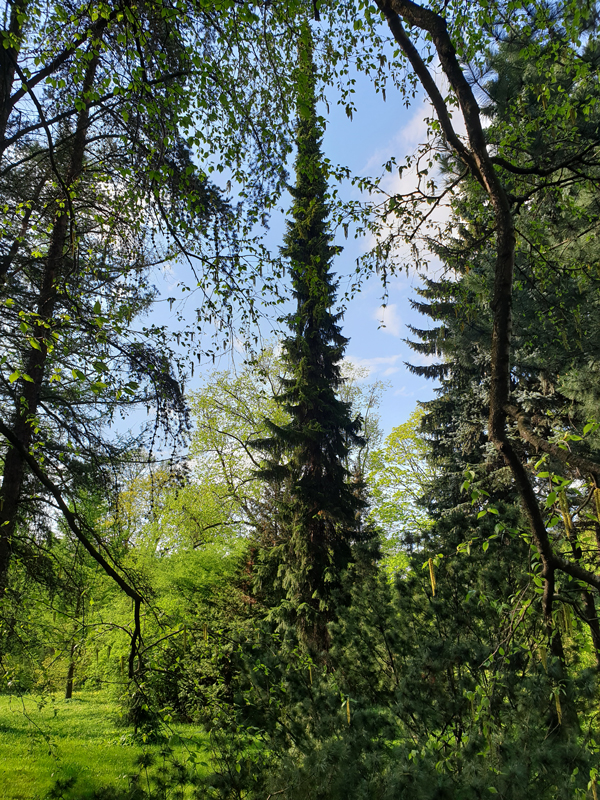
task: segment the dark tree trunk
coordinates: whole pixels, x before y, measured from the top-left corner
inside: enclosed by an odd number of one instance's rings
[[[594,595],[589,591],[586,590],[582,592],[582,597],[584,608],[585,619],[590,629],[596,660],[597,670],[600,671],[600,626],[597,614]]]
[[[15,47],[0,47],[0,158],[5,149],[6,129],[12,108],[11,97],[14,81],[19,50]],[[22,31],[22,21],[29,0],[13,0],[8,28],[5,32],[12,38],[20,39]]]
[[[386,18],[392,34],[407,58],[430,98],[446,141],[487,194],[495,215],[496,257],[491,305],[493,325],[491,346],[488,436],[510,468],[534,542],[542,563],[544,581],[543,610],[546,626],[551,629],[556,569],[600,591],[600,577],[586,569],[575,559],[569,559],[554,551],[534,487],[524,464],[512,445],[507,432],[507,417],[510,411],[510,372],[513,280],[516,242],[513,216],[508,196],[486,145],[479,106],[463,70],[443,16],[411,0],[375,0]],[[403,26],[403,20],[412,27],[428,34],[435,47],[443,70],[456,96],[464,120],[469,146],[455,132],[447,103],[436,84],[432,74]]]
[[[70,650],[70,658],[68,670],[67,675],[65,693],[65,699],[72,699],[75,665],[75,653],[76,647],[74,642],[72,642]]]
[[[18,236],[14,239],[10,248],[6,254],[0,260],[0,287],[6,282],[8,272],[13,262],[19,251],[20,246],[28,231],[31,216],[33,209],[37,204],[44,186],[50,177],[47,172],[38,183],[31,197],[31,203],[25,211]]]
[[[19,379],[13,422],[11,428],[14,436],[25,450],[30,448],[47,362],[49,328],[55,311],[58,281],[63,271],[64,262],[69,249],[69,228],[72,223],[65,208],[55,220],[41,284],[37,310],[37,324],[33,335],[39,347],[31,347],[25,359],[25,372],[30,380]],[[22,490],[25,474],[25,461],[21,452],[13,446],[8,449],[4,465],[2,486],[0,492],[0,594],[5,589],[19,512]],[[82,172],[89,119],[87,104],[79,113],[70,154],[70,160],[64,185],[69,188]],[[87,101],[89,92],[93,85],[98,64],[98,55],[89,62],[83,84],[82,98]]]

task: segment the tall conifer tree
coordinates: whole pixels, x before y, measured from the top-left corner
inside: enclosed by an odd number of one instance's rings
[[[331,268],[336,251],[328,224],[327,181],[321,148],[321,131],[316,109],[315,85],[311,34],[307,26],[299,46],[296,186],[290,187],[293,203],[281,254],[287,259],[297,309],[286,318],[291,333],[283,341],[283,359],[288,369],[277,400],[290,416],[289,424],[280,426],[268,421],[271,436],[255,443],[269,455],[260,476],[284,486],[278,509],[275,541],[264,554],[262,572],[277,568],[276,586],[281,590],[281,619],[291,623],[312,650],[321,651],[328,648],[327,623],[334,615],[335,603],[342,601],[342,576],[351,559],[351,546],[357,535],[359,513],[364,504],[346,466],[350,445],[361,443],[361,418],[352,419],[350,405],[340,399],[337,393],[343,381],[340,365],[348,340],[340,331],[341,314],[333,311],[337,288]]]

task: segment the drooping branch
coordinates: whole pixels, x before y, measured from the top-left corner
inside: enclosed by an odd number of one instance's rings
[[[87,525],[76,512],[72,511],[65,501],[60,490],[43,469],[31,453],[19,440],[10,429],[0,419],[0,432],[10,444],[14,448],[18,451],[21,457],[35,476],[44,487],[54,498],[61,512],[71,531],[93,559],[99,564],[104,571],[134,603],[134,631],[131,638],[131,650],[129,658],[129,677],[133,677],[133,666],[137,644],[140,637],[140,623],[139,610],[144,597],[124,579],[110,563],[96,548],[86,533]]]
[[[74,243],[74,216],[58,211],[53,222],[47,254],[44,260],[37,303],[37,313],[34,325],[33,337],[36,341],[24,358],[25,372],[29,379],[22,381],[21,397],[19,400],[11,432],[28,452],[31,441],[32,431],[31,420],[37,414],[51,340],[49,332],[57,298],[57,280],[64,270],[65,256],[69,249],[68,234],[68,225],[71,224],[71,248]],[[0,511],[0,587],[5,581],[11,556],[9,542],[14,532],[24,473],[24,463],[19,450],[12,448],[7,454],[3,466]],[[84,167],[89,115],[86,101],[94,84],[99,58],[93,51],[84,78],[82,95],[83,105],[79,111],[65,178],[61,183],[68,189],[69,201],[71,187],[80,176]]]
[[[430,71],[419,53],[407,34],[397,13],[384,0],[377,0],[378,6],[386,18],[392,34],[406,56],[428,95],[435,110],[446,140],[473,174],[477,175],[477,168],[472,154],[467,149],[454,129],[446,103]]]
[[[143,601],[141,595],[126,582],[123,578],[94,546],[84,531],[87,526],[76,513],[69,508],[64,499],[61,491],[41,467],[28,449],[24,447],[7,425],[0,421],[0,432],[13,447],[18,450],[21,456],[35,476],[54,498],[72,532],[92,557],[102,568],[108,576],[112,578],[126,595],[134,600]]]
[[[496,172],[487,148],[478,103],[460,65],[455,48],[443,17],[408,0],[378,0],[379,7],[385,15],[392,33],[419,77],[433,104],[449,144],[468,167],[473,175],[484,187],[494,210],[496,231],[496,263],[492,303],[493,321],[489,419],[489,438],[498,447],[506,441],[506,415],[504,408],[509,399],[510,387],[510,360],[512,317],[512,290],[515,244],[514,224],[508,196]],[[465,124],[470,149],[468,151],[456,135],[450,123],[446,104],[441,95],[430,72],[402,27],[400,16],[410,24],[430,34],[446,77],[457,98]]]
[[[3,110],[7,120],[10,113],[20,101],[40,83],[53,74],[81,48],[88,41],[96,42],[102,35],[107,26],[122,13],[127,4],[120,4],[109,13],[106,18],[102,17],[56,56],[52,61],[46,64],[37,72],[28,77],[6,102]],[[0,153],[4,152],[5,142],[0,141]]]
[[[419,78],[437,113],[441,128],[448,144],[485,190],[494,213],[496,244],[493,293],[491,302],[492,326],[489,402],[488,436],[511,470],[529,525],[533,541],[541,559],[545,582],[543,604],[545,619],[550,627],[556,569],[600,590],[600,578],[582,567],[555,554],[531,479],[507,434],[507,418],[510,394],[510,367],[512,328],[512,302],[516,239],[511,199],[504,186],[486,143],[479,106],[461,65],[444,17],[409,0],[376,0],[389,25],[391,32]],[[403,27],[402,20],[414,28],[428,34],[433,42],[442,68],[459,105],[465,124],[468,146],[457,135],[452,125],[447,106],[428,67]],[[594,464],[593,475],[599,469]]]

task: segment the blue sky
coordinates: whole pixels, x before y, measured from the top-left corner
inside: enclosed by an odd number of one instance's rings
[[[346,356],[353,362],[367,368],[372,379],[385,381],[388,385],[380,408],[382,426],[386,434],[407,419],[419,401],[431,399],[434,395],[435,384],[411,373],[404,363],[422,364],[422,357],[412,351],[404,340],[409,334],[406,325],[411,324],[421,328],[428,327],[429,321],[410,307],[410,299],[416,296],[415,287],[419,285],[419,277],[410,271],[390,279],[386,307],[382,307],[383,286],[376,276],[367,281],[362,290],[351,302],[344,317],[344,332],[350,339]],[[356,111],[351,121],[340,106],[331,104],[324,141],[324,152],[333,162],[346,165],[357,175],[380,174],[382,165],[393,155],[399,164],[425,140],[427,128],[424,118],[430,111],[422,99],[416,99],[407,110],[399,96],[390,89],[385,102],[364,77],[357,77]],[[344,249],[335,268],[341,274],[351,271],[357,257],[363,253],[373,242],[341,238]],[[388,178],[386,189],[400,189],[398,175]]]
[[[422,328],[428,326],[428,321],[409,307],[420,278],[410,271],[392,278],[388,284],[387,306],[382,308],[383,286],[377,277],[369,279],[347,307],[343,322],[344,334],[350,338],[346,358],[369,371],[369,380],[382,380],[388,384],[380,409],[382,427],[386,435],[395,426],[406,421],[419,400],[428,400],[434,396],[434,383],[414,375],[405,367],[405,362],[422,363],[422,357],[412,351],[404,340],[409,334],[406,325],[411,324]],[[348,119],[343,108],[330,100],[328,112],[323,104],[321,111],[328,121],[323,144],[325,155],[335,164],[342,164],[358,175],[379,175],[382,164],[394,155],[400,164],[426,137],[425,117],[430,111],[421,98],[414,101],[408,110],[391,89],[386,102],[374,90],[371,83],[365,77],[357,76],[355,103],[357,110],[352,120]],[[372,245],[373,241],[340,237],[337,243],[343,245],[343,251],[336,261],[335,272],[342,276],[353,271],[357,258]],[[277,213],[273,217],[267,239],[268,244],[274,251],[279,245],[284,227],[284,215]],[[197,366],[188,388],[197,389],[213,366],[210,360],[202,369]],[[177,279],[178,268],[164,276],[165,283],[158,287],[168,295]],[[168,314],[166,304],[161,304],[160,321],[176,325],[175,314]],[[359,198],[358,191],[349,185],[340,186],[340,192],[344,198]],[[400,190],[400,181],[397,174],[388,178],[386,189]],[[231,356],[224,356],[215,366],[224,370],[232,365]],[[193,316],[194,302],[187,303],[186,315]],[[264,338],[270,338],[271,331],[263,330]]]

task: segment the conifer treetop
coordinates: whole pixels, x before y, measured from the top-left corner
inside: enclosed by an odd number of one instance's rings
[[[289,423],[280,425],[267,421],[270,437],[254,443],[268,455],[260,476],[281,487],[274,529],[259,574],[259,582],[280,588],[278,616],[283,627],[291,627],[314,653],[328,650],[327,623],[335,618],[335,607],[344,602],[344,573],[353,559],[352,546],[359,538],[360,512],[364,505],[358,479],[353,480],[349,470],[350,446],[365,443],[359,434],[363,420],[352,418],[350,404],[341,400],[338,393],[342,384],[341,363],[348,340],[341,332],[341,314],[334,311],[336,284],[331,266],[337,251],[329,228],[326,169],[321,149],[321,131],[317,114],[310,30],[301,38],[299,51],[296,183],[290,190],[293,201],[281,254],[287,259],[297,309],[286,317],[290,333],[283,341],[282,361],[287,369],[277,401],[289,416]]]

